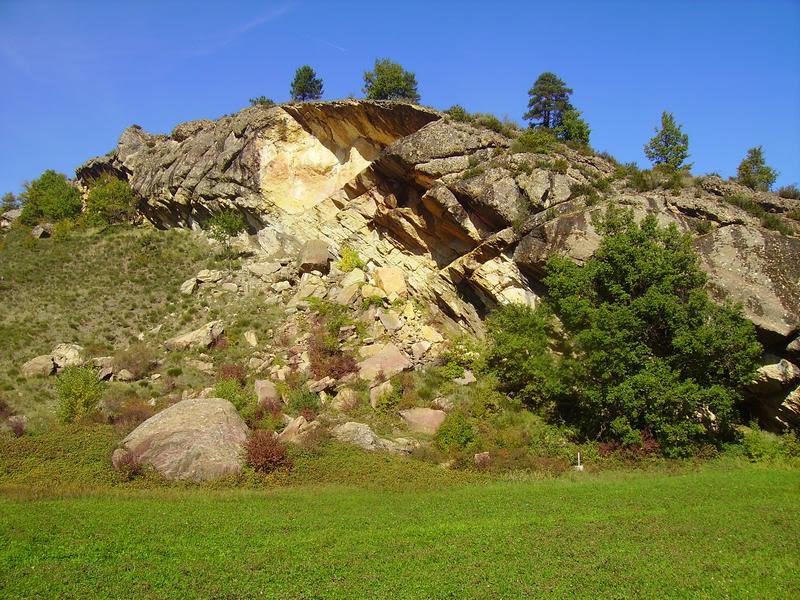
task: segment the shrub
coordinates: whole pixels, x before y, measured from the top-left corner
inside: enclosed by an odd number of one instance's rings
[[[320,408],[320,403],[318,395],[310,391],[303,384],[289,389],[287,393],[287,408],[295,414],[299,414],[303,413],[316,415]]]
[[[312,333],[309,343],[308,350],[311,374],[315,377],[320,378],[327,376],[339,379],[357,370],[357,364],[354,358],[339,349],[338,338],[338,326],[336,326],[336,334],[329,333],[321,326],[317,326]]]
[[[471,117],[467,111],[461,106],[456,104],[452,106],[444,112],[448,115],[455,121],[464,122],[469,121]]]
[[[253,106],[259,106],[268,108],[275,106],[276,103],[271,99],[267,97],[262,95],[254,98],[249,99],[249,103]]]
[[[240,365],[236,364],[227,363],[222,365],[218,369],[217,377],[219,381],[230,380],[234,380],[238,382],[241,387],[246,383],[247,374],[244,368]]]
[[[245,390],[239,381],[235,379],[225,379],[216,384],[213,391],[215,397],[221,398],[227,400],[232,403],[239,412],[245,411],[252,405],[256,403],[255,395],[247,390]]]
[[[725,201],[746,211],[751,215],[760,219],[762,227],[778,231],[785,235],[793,235],[794,229],[777,216],[766,211],[761,205],[751,198],[743,195],[736,194],[723,197]]]
[[[22,213],[20,220],[27,225],[34,225],[42,220],[53,221],[58,221],[76,216],[81,212],[82,204],[79,191],[71,185],[65,176],[52,170],[47,170],[37,179],[25,185],[25,190],[21,196],[23,204]]]
[[[155,352],[147,345],[143,343],[136,343],[125,350],[119,351],[114,355],[113,361],[113,365],[115,372],[126,368],[134,377],[134,379],[140,379],[149,373],[155,363]]]
[[[355,250],[349,246],[346,245],[341,248],[341,259],[338,261],[337,266],[342,272],[350,272],[357,268],[360,269],[364,269],[366,265]]]
[[[737,181],[741,184],[746,186],[754,190],[769,191],[777,176],[777,172],[765,163],[762,146],[759,146],[748,149],[746,156],[739,165],[737,171]]]
[[[552,168],[556,173],[566,174],[569,166],[568,162],[564,159],[558,159],[554,161]]]
[[[800,188],[794,184],[783,186],[778,189],[777,193],[780,197],[784,198],[800,200]]]
[[[761,352],[752,324],[743,317],[740,308],[712,304],[704,289],[706,277],[701,270],[689,236],[680,234],[675,227],[660,228],[652,215],[636,225],[631,212],[610,211],[596,224],[604,236],[597,253],[582,267],[557,256],[548,262],[545,284],[554,310],[568,334],[570,349],[562,369],[563,395],[555,394],[562,415],[571,415],[587,436],[629,442],[648,429],[668,455],[684,454],[697,445],[729,434],[740,389],[751,379]],[[696,416],[709,410],[716,415],[716,432]]]
[[[86,416],[95,409],[103,394],[105,387],[104,382],[99,381],[93,369],[82,367],[66,367],[57,378],[56,385],[59,407],[59,417],[64,422],[73,422]]]
[[[476,431],[470,419],[461,411],[450,412],[445,419],[434,437],[434,442],[437,447],[444,452],[451,453],[465,449],[476,439]]]
[[[250,434],[245,445],[246,461],[255,470],[262,473],[269,473],[279,468],[291,468],[291,462],[287,455],[284,447],[278,440],[276,435],[272,432],[263,430],[256,430]]]
[[[549,152],[556,142],[556,138],[550,130],[542,128],[531,128],[523,132],[513,143],[511,149],[515,153],[536,153],[545,154]]]
[[[86,210],[90,224],[102,224],[124,222],[128,221],[134,216],[138,200],[136,196],[126,180],[122,180],[109,173],[104,173],[90,183],[86,204]]]

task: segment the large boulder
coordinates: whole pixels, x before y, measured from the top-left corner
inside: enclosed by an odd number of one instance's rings
[[[23,376],[27,378],[42,376],[50,376],[56,368],[51,355],[40,355],[28,361],[21,366],[20,371]]]
[[[368,451],[384,451],[399,454],[407,454],[411,452],[416,444],[411,440],[403,438],[399,438],[395,440],[380,438],[368,425],[356,422],[347,422],[333,428],[331,432],[334,438],[341,442],[357,446]]]
[[[399,349],[392,343],[383,345],[381,344],[376,344],[371,347],[365,347],[361,349],[362,355],[367,357],[357,364],[360,378],[369,381],[373,381],[380,375],[387,379],[404,371],[412,367],[413,365],[410,359]]]
[[[330,267],[329,263],[331,258],[330,247],[327,242],[317,239],[313,239],[308,241],[302,246],[298,260],[298,266],[301,272],[305,272],[318,271],[323,273],[327,273]]]
[[[84,348],[76,344],[58,344],[51,352],[52,359],[59,371],[67,367],[82,366],[86,361],[86,356]]]
[[[396,294],[399,298],[407,295],[407,291],[404,273],[401,269],[394,267],[381,267],[374,270],[373,275],[376,285],[382,289],[388,295]]]
[[[205,349],[212,345],[224,332],[224,323],[220,320],[210,322],[195,330],[169,339],[164,342],[164,346],[169,350]]]
[[[243,449],[249,430],[233,405],[226,400],[215,398],[198,398],[181,401],[158,413],[140,425],[124,439],[112,458],[115,468],[134,462],[140,465],[149,465],[166,478],[172,480],[207,481],[239,473],[243,464]]]
[[[776,362],[765,365],[759,368],[753,381],[748,387],[749,391],[758,396],[769,396],[777,394],[793,386],[800,381],[800,368],[785,359],[781,359]]]
[[[432,435],[436,433],[446,417],[446,413],[442,410],[438,410],[429,408],[413,408],[400,411],[400,415],[405,421],[407,425],[412,432],[422,433]]]

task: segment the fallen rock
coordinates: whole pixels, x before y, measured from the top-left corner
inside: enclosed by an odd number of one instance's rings
[[[129,462],[153,466],[165,478],[173,480],[207,481],[239,473],[243,463],[242,449],[249,431],[246,425],[232,404],[226,400],[215,398],[198,398],[181,401],[158,413],[140,425],[124,439],[111,459],[116,469]]]
[[[411,452],[416,445],[415,441],[402,438],[394,440],[380,438],[368,425],[356,422],[347,422],[332,429],[331,432],[335,439],[341,442],[354,445],[368,451],[384,451],[401,454],[406,454]]]
[[[336,384],[336,379],[329,376],[327,376],[319,380],[310,380],[306,382],[307,388],[310,392],[314,393],[318,393],[333,388]]]
[[[188,367],[196,370],[202,373],[209,374],[213,374],[215,370],[213,363],[205,361],[190,358],[184,359],[184,364]]]
[[[280,405],[281,401],[280,395],[274,383],[268,380],[256,380],[254,384],[254,388],[258,403],[263,407]]]
[[[377,344],[369,351],[370,355],[366,358],[358,363],[359,373],[359,377],[368,381],[373,381],[380,375],[387,379],[412,367],[411,361],[393,344],[389,344],[383,345]]]
[[[310,422],[302,415],[290,421],[278,436],[278,440],[282,443],[302,444],[307,439],[308,435],[318,429],[320,425],[316,420]]]
[[[225,282],[220,286],[222,290],[229,292],[235,293],[238,292],[239,287],[237,283],[231,282]]]
[[[400,414],[412,432],[422,433],[432,435],[436,433],[446,417],[446,413],[441,410],[437,410],[429,408],[413,408],[400,411]]]
[[[363,270],[356,268],[345,274],[340,283],[343,288],[353,285],[360,285],[366,283],[366,275]]]
[[[24,363],[20,369],[21,374],[25,377],[28,378],[39,376],[48,376],[52,374],[56,368],[51,355],[40,355]]]
[[[42,239],[51,237],[52,231],[52,224],[43,224],[32,227],[30,234],[34,239]]]
[[[117,381],[124,382],[130,382],[136,379],[134,375],[129,370],[125,369],[121,369],[113,376]]]
[[[777,394],[784,390],[789,388],[798,381],[800,381],[800,368],[785,359],[782,359],[775,363],[762,366],[758,369],[753,382],[748,385],[748,390],[754,394],[761,396],[767,396]]]
[[[204,349],[210,346],[221,336],[224,331],[224,326],[221,320],[210,322],[191,332],[171,338],[164,342],[164,346],[169,350]]]
[[[390,332],[400,329],[403,325],[403,321],[394,310],[390,310],[378,309],[377,315],[383,326]]]
[[[357,407],[359,403],[359,398],[357,393],[353,390],[349,388],[341,388],[338,392],[331,404],[334,409],[345,412],[353,409]]]
[[[446,412],[452,410],[454,406],[453,402],[450,398],[444,397],[436,397],[431,403],[432,408],[441,410]]]
[[[248,271],[262,280],[269,281],[275,273],[277,273],[283,267],[279,262],[265,262],[261,263],[253,263],[246,266]]]
[[[420,332],[424,340],[433,343],[439,343],[444,340],[443,336],[435,329],[432,326],[424,325],[420,328]]]
[[[197,279],[193,277],[193,278],[187,280],[181,284],[180,289],[180,293],[184,295],[192,295],[197,287]]]
[[[249,330],[244,333],[243,337],[248,345],[254,348],[258,346],[258,340],[256,332],[253,330]]]
[[[308,241],[302,246],[298,262],[298,266],[301,272],[305,272],[318,271],[322,273],[329,273],[330,249],[328,243],[322,240],[316,239]]]
[[[432,345],[429,341],[425,340],[421,340],[412,344],[411,349],[412,354],[415,359],[419,359],[423,357],[430,349]]]
[[[86,358],[84,348],[76,344],[59,344],[51,352],[52,359],[59,371],[67,367],[80,366],[86,362]]]
[[[395,294],[400,297],[407,296],[407,289],[403,270],[395,267],[381,267],[374,270],[373,275],[376,285],[386,292],[387,295]]]
[[[382,288],[368,284],[364,284],[360,289],[361,296],[365,299],[376,298],[385,299],[388,297],[386,292]]]
[[[477,380],[475,376],[471,370],[465,370],[463,376],[459,378],[454,378],[453,381],[460,385],[468,385],[476,382]]]
[[[370,389],[369,395],[370,397],[370,404],[373,409],[377,409],[379,404],[380,399],[387,395],[392,393],[393,387],[390,381],[386,381]]]
[[[197,273],[195,278],[198,282],[203,283],[215,283],[219,281],[224,277],[224,272],[217,270],[212,270],[204,269]]]

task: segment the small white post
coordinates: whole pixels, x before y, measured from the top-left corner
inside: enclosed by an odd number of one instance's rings
[[[581,458],[581,454],[579,450],[577,457],[577,465],[574,466],[574,470],[580,472],[584,471],[584,466],[582,465]]]

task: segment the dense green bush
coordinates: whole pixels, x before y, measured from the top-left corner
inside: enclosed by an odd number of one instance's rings
[[[545,154],[549,152],[555,144],[556,140],[555,136],[550,130],[542,128],[531,128],[523,132],[514,142],[511,149],[515,153],[536,153]]]
[[[213,391],[214,397],[221,398],[227,400],[236,407],[237,411],[241,412],[249,410],[256,402],[255,395],[243,387],[239,380],[235,379],[223,379],[216,384]]]
[[[357,268],[363,270],[366,266],[365,262],[361,259],[357,251],[346,245],[341,248],[341,257],[336,266],[343,272],[350,272]]]
[[[52,170],[47,170],[37,179],[25,185],[25,190],[20,197],[23,203],[21,220],[24,224],[33,225],[43,220],[55,222],[75,216],[81,212],[82,204],[79,191],[71,185],[65,176]]]
[[[723,439],[731,433],[742,386],[751,379],[761,352],[752,324],[743,317],[738,307],[713,305],[703,288],[706,278],[699,266],[688,235],[680,235],[675,227],[661,228],[653,216],[635,224],[632,213],[611,209],[595,224],[604,235],[597,253],[581,267],[563,257],[552,257],[547,266],[548,303],[564,329],[560,359],[551,350],[554,322],[545,307],[533,311],[524,307],[506,308],[492,316],[489,329],[493,342],[488,363],[506,388],[534,407],[554,403],[559,418],[576,425],[585,437],[634,444],[651,433],[668,456],[686,455],[699,445]]]
[[[739,165],[737,169],[737,181],[741,184],[746,186],[754,190],[765,191],[769,191],[776,179],[778,174],[775,170],[766,165],[762,147],[759,146],[748,149],[746,156]]]
[[[453,452],[465,449],[475,440],[477,433],[474,426],[468,416],[464,413],[460,411],[450,412],[438,430],[435,436],[434,441],[437,447],[444,452]]]
[[[364,84],[363,91],[367,99],[376,100],[398,100],[417,103],[421,100],[417,88],[417,83],[414,73],[406,70],[400,64],[384,58],[375,60],[373,71],[364,72]]]
[[[785,235],[793,235],[794,231],[793,228],[776,215],[766,211],[763,206],[750,197],[738,194],[730,195],[724,197],[725,201],[746,211],[753,216],[759,218],[762,227],[778,231]]]
[[[56,387],[58,395],[58,410],[60,419],[67,423],[78,420],[94,411],[103,394],[105,387],[104,382],[99,381],[94,370],[86,367],[66,367],[56,379]]]
[[[135,213],[138,200],[127,181],[120,179],[109,173],[103,173],[90,184],[86,204],[86,213],[91,224],[103,224],[123,222],[129,221]]]
[[[259,106],[267,108],[275,106],[276,104],[272,99],[262,95],[257,97],[251,98],[249,99],[249,103],[253,106]]]

